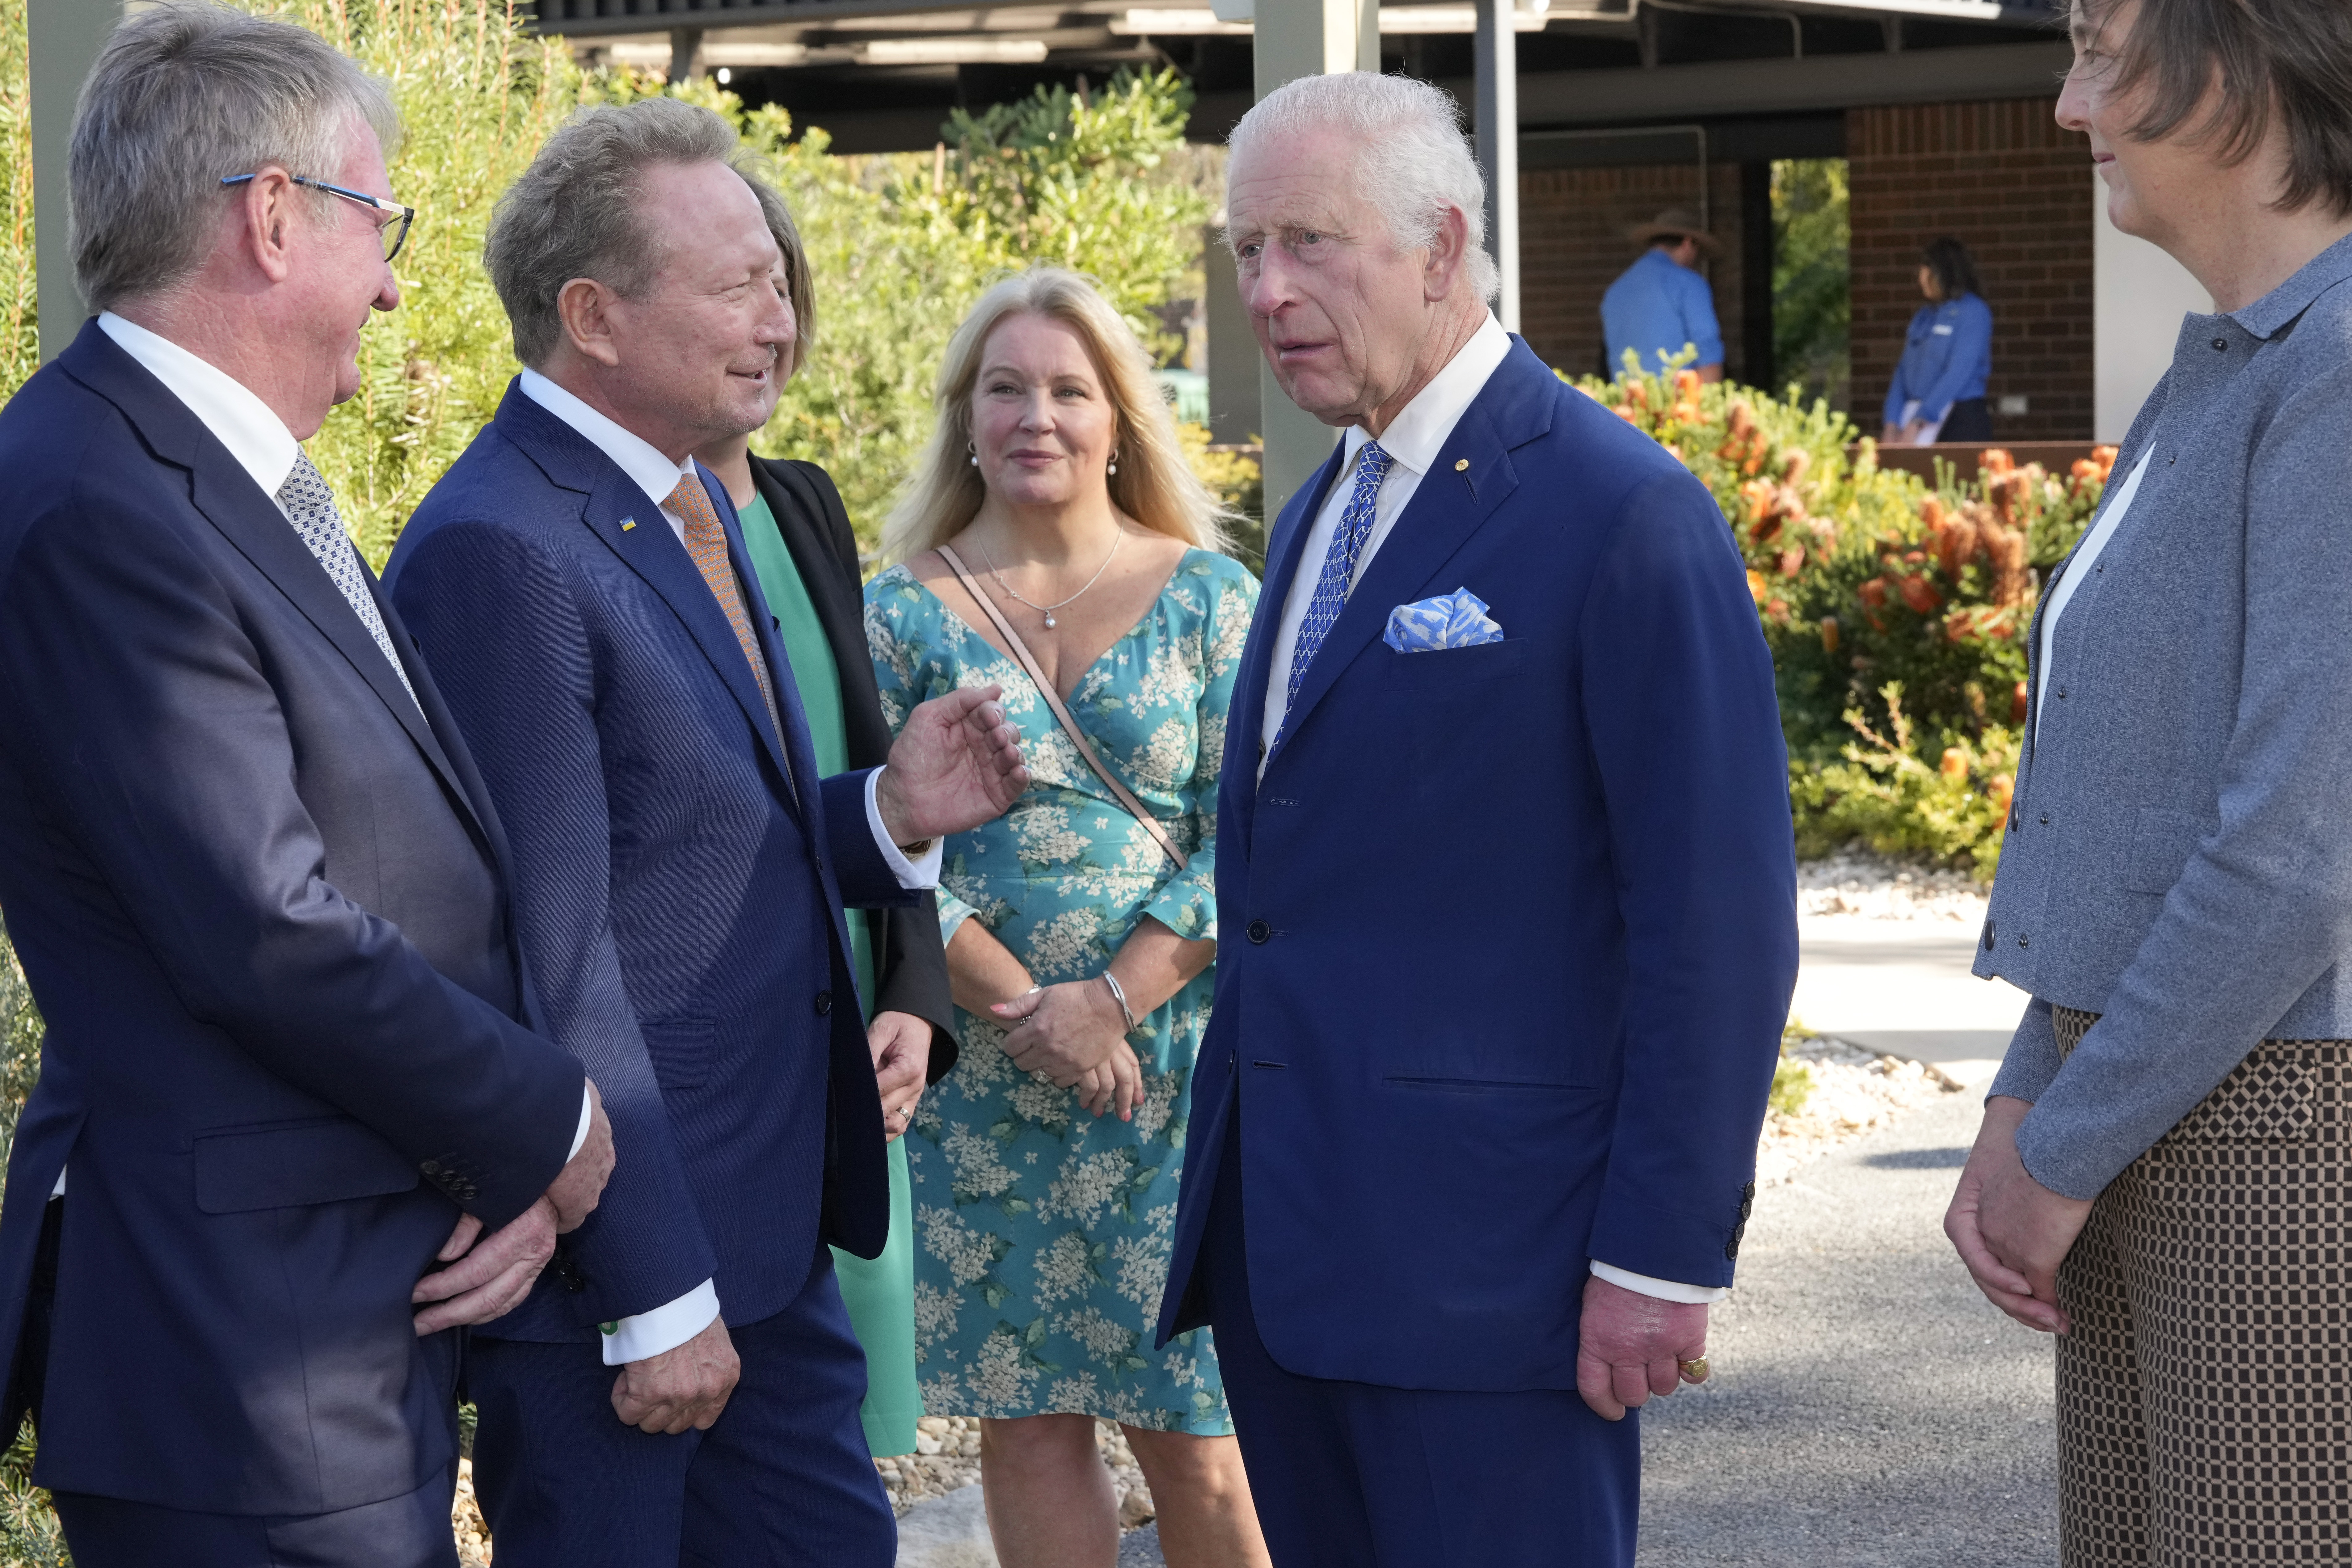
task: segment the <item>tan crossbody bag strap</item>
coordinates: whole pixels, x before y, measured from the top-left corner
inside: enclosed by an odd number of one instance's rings
[[[1105,765],[1042,671],[1030,650],[978,584],[961,559],[944,543],[938,550],[969,595],[989,616],[1083,760],[1110,791],[1122,807],[1139,821],[1181,871],[1187,868],[1188,860],[1161,824]]]

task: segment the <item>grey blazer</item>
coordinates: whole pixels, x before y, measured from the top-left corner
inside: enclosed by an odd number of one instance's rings
[[[2352,1038],[2352,237],[2322,253],[2271,294],[2234,314],[2186,317],[2171,367],[2137,417],[2117,459],[2116,489],[2144,452],[2154,455],[2133,504],[2055,626],[2052,680],[2034,668],[2025,753],[1974,973],[2008,979],[2034,996],[1991,1092],[2035,1102],[2018,1136],[2026,1169],[2056,1193],[2088,1199],[2172,1128],[2264,1038]],[[2062,1068],[2053,1035],[2052,1003],[2104,1015]]]

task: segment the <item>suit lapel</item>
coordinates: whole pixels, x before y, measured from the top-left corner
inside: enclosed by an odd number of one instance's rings
[[[1312,482],[1295,495],[1277,521],[1270,536],[1260,606],[1245,646],[1234,710],[1229,721],[1224,781],[1234,787],[1234,805],[1243,827],[1244,857],[1254,816],[1260,762],[1256,742],[1263,730],[1266,699],[1284,605],[1297,574],[1311,520],[1319,510],[1344,461],[1345,443],[1336,447]]]
[[[1286,720],[1283,750],[1295,739],[1317,705],[1354,659],[1381,636],[1395,605],[1410,601],[1513,492],[1519,482],[1507,453],[1550,428],[1549,399],[1559,382],[1523,344],[1517,342],[1454,426],[1404,510],[1354,586],[1339,618],[1311,662]]]
[[[740,642],[707,582],[659,506],[592,443],[511,385],[494,419],[498,426],[557,487],[585,494],[582,522],[646,584],[681,622],[742,710],[782,778],[787,778],[785,751],[769,721],[767,708]],[[746,594],[756,595],[724,489],[705,473],[706,484],[730,538],[730,553]],[[788,804],[798,805],[790,784],[782,790]],[[765,616],[764,606],[753,617],[756,626]]]
[[[192,502],[214,527],[322,634],[383,703],[468,814],[478,837],[483,829],[475,801],[418,705],[429,680],[419,659],[406,668],[419,695],[415,700],[349,602],[278,506],[191,411],[91,321],[65,355],[65,369],[121,408],[158,456],[190,472]],[[362,580],[383,614],[396,649],[407,639],[362,559]]]

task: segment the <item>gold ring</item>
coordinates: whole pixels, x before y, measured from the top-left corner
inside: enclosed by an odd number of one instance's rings
[[[1706,1356],[1678,1362],[1681,1376],[1686,1381],[1694,1384],[1704,1383],[1709,1375],[1709,1363]]]

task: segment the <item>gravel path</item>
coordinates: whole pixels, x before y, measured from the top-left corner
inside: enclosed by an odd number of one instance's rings
[[[1641,1568],[2043,1568],[2056,1558],[2052,1372],[2049,1342],[2008,1321],[1974,1290],[1940,1233],[1940,1215],[1978,1119],[1978,1095],[1954,1093],[1796,1170],[1790,1180],[1760,1192],[1740,1259],[1738,1290],[1714,1316],[1711,1384],[1652,1406],[1646,1420]]]

